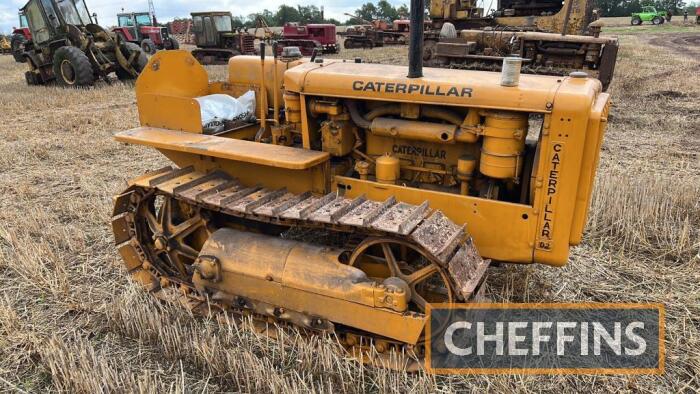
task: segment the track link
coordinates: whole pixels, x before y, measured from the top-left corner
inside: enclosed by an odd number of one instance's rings
[[[383,202],[369,200],[362,196],[352,199],[333,193],[317,197],[311,193],[295,194],[284,189],[274,190],[256,186],[244,186],[236,179],[220,171],[206,173],[195,171],[193,167],[179,168],[166,167],[146,174],[131,181],[126,191],[116,197],[112,221],[116,245],[131,275],[159,297],[177,301],[194,310],[211,311],[212,304],[223,310],[236,312],[235,305],[207,298],[196,291],[186,273],[167,271],[153,263],[145,240],[139,234],[138,225],[139,205],[155,195],[162,195],[177,200],[206,217],[214,214],[253,222],[299,228],[318,229],[349,234],[357,245],[362,238],[390,237],[416,246],[425,255],[449,273],[450,291],[456,295],[456,300],[467,301],[472,300],[480,287],[490,262],[480,257],[464,227],[454,223],[441,212],[431,210],[428,203],[413,205],[397,201],[392,197]],[[355,354],[367,358],[367,344],[371,342],[401,351],[415,353],[415,348],[347,328],[335,326],[334,330]],[[274,316],[254,316],[265,322],[275,321]],[[252,312],[237,310],[248,316]],[[160,291],[168,288],[179,291]],[[186,252],[191,255],[198,251]]]

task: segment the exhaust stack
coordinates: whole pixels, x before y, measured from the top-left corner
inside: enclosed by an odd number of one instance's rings
[[[422,67],[423,69],[423,46],[424,24],[425,0],[411,0],[410,15],[409,53],[409,71],[407,77],[410,78],[419,78],[423,76]]]

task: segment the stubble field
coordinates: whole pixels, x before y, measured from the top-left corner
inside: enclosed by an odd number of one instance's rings
[[[13,63],[11,56],[0,56],[0,349],[0,391],[141,392],[297,392],[364,392],[543,391],[564,392],[695,392],[700,390],[700,98],[698,41],[682,37],[700,35],[700,29],[689,26],[668,30],[619,31],[622,47],[611,92],[614,100],[584,243],[573,250],[569,265],[560,269],[541,266],[504,266],[491,270],[489,294],[494,301],[536,302],[577,301],[622,302],[656,302],[666,304],[666,374],[659,376],[434,376],[382,370],[360,365],[342,353],[331,338],[303,338],[293,333],[274,340],[258,335],[244,324],[195,318],[178,308],[157,303],[128,280],[113,244],[109,222],[113,195],[122,190],[127,179],[169,163],[155,151],[113,142],[115,132],[138,126],[133,86],[116,83],[82,91],[25,86],[24,65]],[[389,47],[384,49],[343,51],[340,56],[404,64],[406,47]],[[225,77],[225,67],[209,67],[213,79]]]

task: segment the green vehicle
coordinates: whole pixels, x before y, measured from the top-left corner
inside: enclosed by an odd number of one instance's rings
[[[651,22],[655,25],[662,24],[665,22],[665,12],[661,12],[657,11],[654,7],[650,6],[642,7],[642,12],[636,13],[632,13],[631,18],[631,24],[637,26],[635,25],[640,25],[644,22]]]

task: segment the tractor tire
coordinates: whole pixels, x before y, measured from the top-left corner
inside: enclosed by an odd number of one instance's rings
[[[353,49],[354,47],[354,41],[351,39],[346,39],[343,44],[345,49]]]
[[[170,50],[177,50],[180,48],[179,43],[175,38],[171,37],[169,38],[170,44]]]
[[[57,49],[53,58],[53,71],[57,81],[60,85],[70,87],[79,87],[93,85],[95,78],[94,71],[88,57],[78,48],[70,46],[64,46]]]
[[[666,20],[664,17],[660,17],[660,24],[664,24]]]
[[[148,39],[144,39],[141,43],[141,47],[142,51],[149,55],[152,55],[156,53],[157,49],[156,45],[155,44],[152,40]]]
[[[26,38],[21,34],[14,34],[11,38],[11,51],[15,61],[19,63],[26,63],[27,61],[23,54],[25,51],[25,46],[27,42]]]
[[[136,64],[133,65],[136,71],[140,73],[146,66],[148,62],[148,58],[144,51],[137,45],[128,41],[123,44],[123,48],[127,52],[138,51],[139,53]],[[126,81],[136,79],[133,75],[126,70],[119,66],[115,72],[119,80]]]
[[[638,26],[642,24],[642,20],[638,17],[633,17],[631,21],[631,24],[635,26]]]
[[[659,25],[658,24],[662,23],[660,19],[660,17],[656,16],[652,19],[652,23],[655,25]]]

